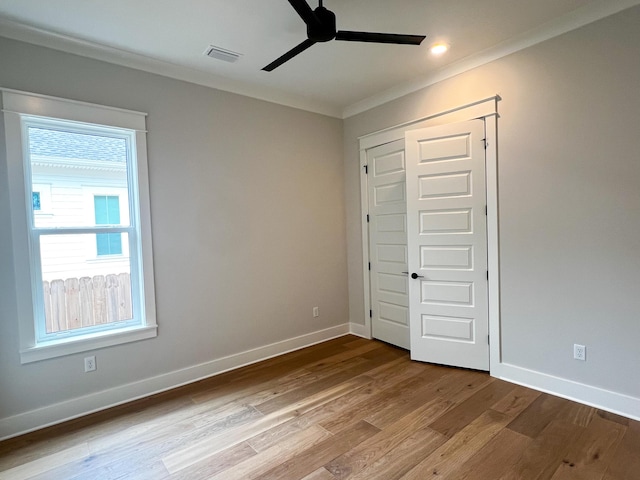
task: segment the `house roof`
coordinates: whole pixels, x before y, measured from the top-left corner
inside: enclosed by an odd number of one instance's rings
[[[127,153],[126,143],[124,139],[103,136],[69,132],[35,127],[29,127],[29,146],[31,155],[61,158],[126,163]]]

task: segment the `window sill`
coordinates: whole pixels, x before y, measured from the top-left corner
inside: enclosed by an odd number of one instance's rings
[[[124,330],[116,331],[103,332],[96,334],[50,342],[26,349],[20,351],[21,364],[25,364],[72,354],[85,352],[93,350],[142,340],[152,338],[157,336],[157,325],[152,326],[136,327]]]

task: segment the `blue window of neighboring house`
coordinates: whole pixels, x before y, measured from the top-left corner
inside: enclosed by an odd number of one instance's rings
[[[120,217],[119,200],[118,196],[94,196],[95,219],[96,225],[120,225]],[[97,252],[97,256],[108,255],[115,255],[122,254],[122,248],[121,233],[108,233],[106,234],[96,234]]]
[[[41,203],[40,192],[34,192],[36,191],[32,192],[32,201],[33,211],[37,211],[41,210]]]

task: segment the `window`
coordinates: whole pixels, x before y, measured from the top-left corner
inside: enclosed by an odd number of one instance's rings
[[[119,198],[116,196],[94,196],[94,201],[95,221],[96,225],[105,225],[112,224],[116,225],[120,223],[120,217]],[[117,233],[111,233],[107,234],[96,234],[96,247],[98,256],[109,255],[118,255],[122,254],[122,249],[121,234]]]
[[[145,135],[145,114],[9,90],[2,90],[12,214],[12,227],[19,312],[21,361],[25,363],[156,336],[155,303],[153,282]]]
[[[40,192],[34,191],[32,193],[32,207],[34,211],[40,211],[41,209],[41,201]]]

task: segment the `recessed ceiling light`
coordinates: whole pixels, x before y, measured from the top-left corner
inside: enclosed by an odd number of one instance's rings
[[[430,49],[431,53],[434,55],[438,56],[443,54],[448,51],[449,47],[446,43],[437,43],[433,45],[432,45]]]

